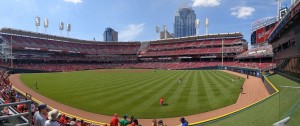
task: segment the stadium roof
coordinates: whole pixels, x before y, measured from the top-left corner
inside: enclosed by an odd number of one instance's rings
[[[0,33],[11,34],[19,35],[22,36],[26,36],[39,38],[43,38],[47,39],[63,41],[68,42],[86,43],[105,44],[136,44],[140,44],[140,42],[106,42],[98,41],[84,40],[72,38],[65,37],[61,36],[57,36],[48,34],[34,32],[22,30],[10,28],[2,28],[1,30],[0,28]]]
[[[235,38],[243,38],[243,34],[242,34],[239,32],[236,32],[232,33],[226,33],[214,34],[202,35],[196,36],[192,36],[177,38],[164,39],[160,40],[150,41],[152,43],[163,43],[178,42],[182,42],[199,40],[212,39],[218,39]]]

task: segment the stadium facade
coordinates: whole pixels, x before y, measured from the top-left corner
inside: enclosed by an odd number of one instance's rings
[[[273,31],[268,39],[268,42],[272,44],[273,48],[274,55],[274,59],[276,62],[277,67],[279,71],[292,74],[300,74],[300,20],[299,16],[300,10],[300,1],[296,1],[290,8],[285,16],[281,18],[277,26],[276,26],[274,31]]]

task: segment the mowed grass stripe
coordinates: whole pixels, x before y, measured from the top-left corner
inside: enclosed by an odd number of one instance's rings
[[[57,73],[41,74],[24,74],[21,78],[23,82],[31,88],[34,89],[35,81],[38,81],[39,87],[38,92],[54,100],[82,110],[93,112],[98,114],[111,115],[115,113],[122,115],[126,113],[141,118],[152,118],[175,117],[209,111],[213,109],[211,105],[212,103],[223,104],[215,106],[224,106],[227,102],[222,101],[223,97],[214,97],[213,95],[215,89],[211,85],[218,87],[217,83],[210,79],[209,76],[214,79],[217,76],[223,77],[218,70],[217,72],[190,70],[155,70],[145,70],[100,70],[95,71],[86,71]],[[159,98],[165,97],[167,106],[159,107]],[[179,77],[183,79],[182,84],[178,84]],[[229,88],[226,90],[235,90],[235,88]],[[208,95],[213,96],[211,100]],[[210,90],[209,94],[206,90]],[[235,91],[228,91],[229,93]]]
[[[206,71],[201,71],[200,74],[200,78],[197,78],[202,81],[201,85],[203,85],[198,87],[200,87],[199,89],[201,90],[199,94],[200,94],[199,99],[200,97],[199,101],[203,101],[199,104],[203,106],[204,97],[205,98],[206,98],[208,102],[206,102],[210,104],[202,108],[207,108],[207,110],[212,109],[210,108],[214,108],[215,102],[214,98],[215,99],[217,97],[214,92],[212,88],[210,83],[208,81],[207,74],[206,76]],[[206,109],[202,109],[204,110]]]
[[[211,105],[210,101],[213,99],[209,99],[209,92],[205,91],[207,90],[205,86],[205,82],[207,85],[206,79],[204,79],[204,71],[197,71],[198,75],[197,77],[198,87],[198,98],[197,96],[198,102],[198,106],[196,107],[211,106]]]
[[[182,72],[175,72],[178,74],[175,74],[171,77],[165,80],[167,84],[168,83],[171,83],[166,86],[167,87],[162,88],[158,88],[158,90],[151,92],[151,94],[147,96],[144,96],[142,97],[146,99],[138,105],[139,106],[135,109],[133,109],[137,112],[145,114],[145,113],[149,114],[151,113],[148,113],[144,110],[155,109],[161,109],[160,113],[165,113],[165,111],[170,111],[166,109],[170,108],[168,107],[160,107],[159,104],[159,100],[162,96],[163,97],[166,99],[166,103],[170,105],[173,102],[170,99],[170,95],[165,93],[170,92],[170,90],[173,90],[178,87],[178,84],[173,81],[176,80],[181,73]],[[164,82],[165,81],[161,82],[164,83]]]
[[[245,79],[240,77],[240,78],[237,76],[226,73],[222,71],[219,71],[221,72],[216,74],[216,78],[227,86],[226,91],[227,91],[227,95],[226,95],[228,100],[230,101],[233,100],[237,100],[238,96],[237,94],[241,93],[239,92],[240,88],[243,84],[245,80]],[[223,78],[227,78],[223,76],[226,76],[230,79],[225,79]],[[234,82],[232,82],[232,81],[232,76],[234,80]],[[227,103],[230,104],[232,103]]]
[[[174,110],[174,108],[182,108],[183,112],[186,108],[183,106],[186,106],[187,103],[182,100],[181,97],[183,95],[185,95],[184,92],[188,84],[188,79],[191,74],[191,72],[178,71],[185,74],[180,74],[180,75],[173,79],[173,83],[172,84],[174,88],[173,89],[168,92],[170,93],[165,93],[166,97],[167,97],[167,101],[168,107],[164,107],[162,110],[162,112],[166,112],[167,113],[171,111],[174,111],[172,112],[177,113],[178,110]],[[182,79],[182,84],[179,84],[178,81],[181,77]],[[180,106],[182,107],[179,107]]]
[[[177,99],[180,97],[177,97],[181,94],[177,93],[178,89],[181,88],[178,82],[179,77],[180,78],[182,78],[189,72],[183,71],[177,71],[176,70],[177,74],[169,80],[166,81],[166,83],[167,83],[172,87],[170,88],[166,91],[162,92],[162,96],[166,99],[166,103],[168,104],[168,108],[163,108],[164,110],[168,110],[173,108],[175,104],[173,103],[177,103]],[[153,105],[158,104],[158,101],[157,101],[152,104]],[[184,82],[185,81],[181,82],[184,83]]]
[[[159,78],[159,76],[157,76],[157,79],[153,78],[151,82],[141,82],[145,84],[137,85],[136,84],[136,88],[132,89],[131,92],[125,92],[121,95],[128,97],[130,97],[131,98],[125,101],[122,101],[122,103],[124,106],[128,106],[132,104],[138,105],[137,104],[141,102],[140,101],[139,99],[146,100],[141,98],[144,96],[141,94],[150,95],[151,95],[144,92],[146,90],[151,91],[153,91],[153,88],[157,87],[156,88],[154,91],[157,89],[161,88],[161,90],[167,87],[168,85],[165,84],[161,81],[165,81],[167,77],[167,79],[171,79],[172,76],[177,73],[172,73],[167,75],[163,77],[165,78]],[[110,106],[113,108],[115,108],[122,107],[117,104],[115,104]],[[116,100],[121,100],[120,96],[119,98],[118,96]],[[142,91],[145,93],[140,94],[138,93]],[[132,108],[128,108],[129,112]]]
[[[189,88],[191,85],[190,80],[191,82],[190,78],[192,74],[192,72],[188,72],[190,73],[184,74],[184,76],[182,77],[184,81],[183,81],[182,85],[177,84],[179,83],[175,84],[178,85],[175,91],[174,90],[174,94],[175,92],[177,93],[174,95],[175,94],[172,95],[176,97],[175,98],[174,100],[177,100],[173,102],[178,103],[183,103],[181,104],[174,104],[174,107],[179,108],[181,108],[186,109],[187,107],[188,97],[186,96],[189,96],[190,88]],[[190,79],[187,79],[188,78]],[[178,79],[177,80],[178,82]]]
[[[192,82],[191,80],[192,85],[190,87],[190,91],[188,99],[188,104],[187,109],[189,110],[193,110],[193,109],[198,107],[199,100],[198,97],[198,84],[199,86],[198,80],[199,72],[197,71],[193,71],[192,78]]]
[[[223,80],[218,76],[212,73],[212,71],[210,71],[209,74],[210,78],[213,78],[213,80],[212,80],[214,84],[219,90],[217,90],[221,93],[221,97],[225,98],[223,99],[227,98],[226,99],[230,97],[230,96],[227,95],[231,93],[228,92],[230,85],[229,87],[230,82]]]
[[[110,99],[115,97],[126,96],[128,93],[137,91],[138,93],[138,89],[142,88],[142,89],[147,87],[144,86],[147,86],[149,82],[149,81],[153,80],[153,76],[151,77],[145,76],[145,79],[141,78],[140,80],[136,80],[135,83],[130,82],[129,84],[127,83],[123,83],[127,81],[121,81],[116,83],[112,83],[113,87],[101,89],[102,90],[97,90],[94,92],[91,93],[96,93],[98,94],[96,96],[92,97],[91,97],[87,100],[92,100],[98,97],[104,97],[104,98],[103,101],[106,101],[106,99]],[[106,96],[111,96],[109,95],[114,94],[114,96],[112,97],[105,97]],[[98,93],[96,92],[100,92],[102,93]],[[167,75],[166,77],[168,77]],[[159,81],[158,79],[157,81]]]
[[[215,108],[219,108],[224,106],[227,105],[234,103],[236,102],[232,102],[229,100],[231,96],[231,92],[227,91],[230,90],[223,85],[229,85],[227,84],[232,82],[230,82],[231,80],[228,82],[227,80],[227,82],[219,78],[220,77],[215,75],[217,74],[213,74],[212,71],[208,71],[209,75],[208,77],[212,79],[213,83],[212,85],[214,89],[219,89],[214,91],[219,93],[217,94],[220,94],[219,99],[220,100],[216,101],[217,103],[215,107]],[[221,106],[220,107],[220,103],[225,103],[225,105]]]
[[[170,116],[168,114],[170,113],[160,112],[163,110],[158,111],[156,110],[160,109],[159,102],[159,98],[163,97],[167,98],[168,96],[167,97],[164,93],[168,92],[169,89],[174,87],[174,85],[172,84],[167,83],[168,84],[163,87],[164,88],[159,88],[158,86],[158,90],[154,91],[148,95],[146,96],[141,97],[139,101],[138,99],[136,105],[138,107],[134,108],[129,108],[128,112],[131,114],[138,116],[143,116],[146,118],[150,118],[154,116],[153,114],[153,111],[157,111],[156,112],[155,115],[159,113],[162,117],[166,117]],[[164,81],[168,82],[172,82],[176,77],[177,79],[178,74],[179,73],[177,73],[161,82],[162,84],[166,84]],[[149,98],[147,97],[152,96]],[[143,102],[140,101],[142,100]]]

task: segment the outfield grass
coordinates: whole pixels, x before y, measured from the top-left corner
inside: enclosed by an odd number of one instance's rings
[[[90,112],[106,115],[112,115],[113,113],[117,113],[121,115],[126,114],[133,115],[139,118],[152,118],[175,117],[194,114],[208,111],[223,107],[235,103],[240,92],[240,88],[244,81],[244,78],[234,82],[230,79],[235,76],[221,71],[180,70],[176,71],[168,70],[101,70],[97,71],[88,71],[72,72],[56,73],[34,74],[23,74],[20,79],[29,87],[47,97],[64,104]],[[161,107],[159,104],[159,98],[164,97],[168,105]],[[34,86],[37,81],[38,85],[38,90],[36,90]],[[182,78],[182,84],[178,83],[179,78]]]
[[[269,76],[268,78],[274,85],[276,87],[280,90],[280,94],[278,93],[271,97],[265,101],[246,110],[238,113],[227,118],[223,120],[217,121],[213,123],[207,124],[209,126],[270,126],[274,124],[276,122],[288,116],[291,116],[291,120],[288,123],[289,126],[298,126],[300,123],[300,108],[296,106],[300,99],[300,89],[294,89],[280,88],[279,85],[288,86],[300,86],[300,84],[284,77],[276,74],[276,75]]]

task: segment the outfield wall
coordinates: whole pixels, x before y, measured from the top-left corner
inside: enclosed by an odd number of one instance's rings
[[[11,74],[26,73],[45,73],[49,71],[38,70],[24,69],[15,68],[11,68],[0,66],[0,68],[4,69],[9,70]]]
[[[245,68],[236,67],[228,66],[219,66],[219,69],[226,70],[228,70],[244,74],[253,76],[262,78],[261,70],[257,69]]]

